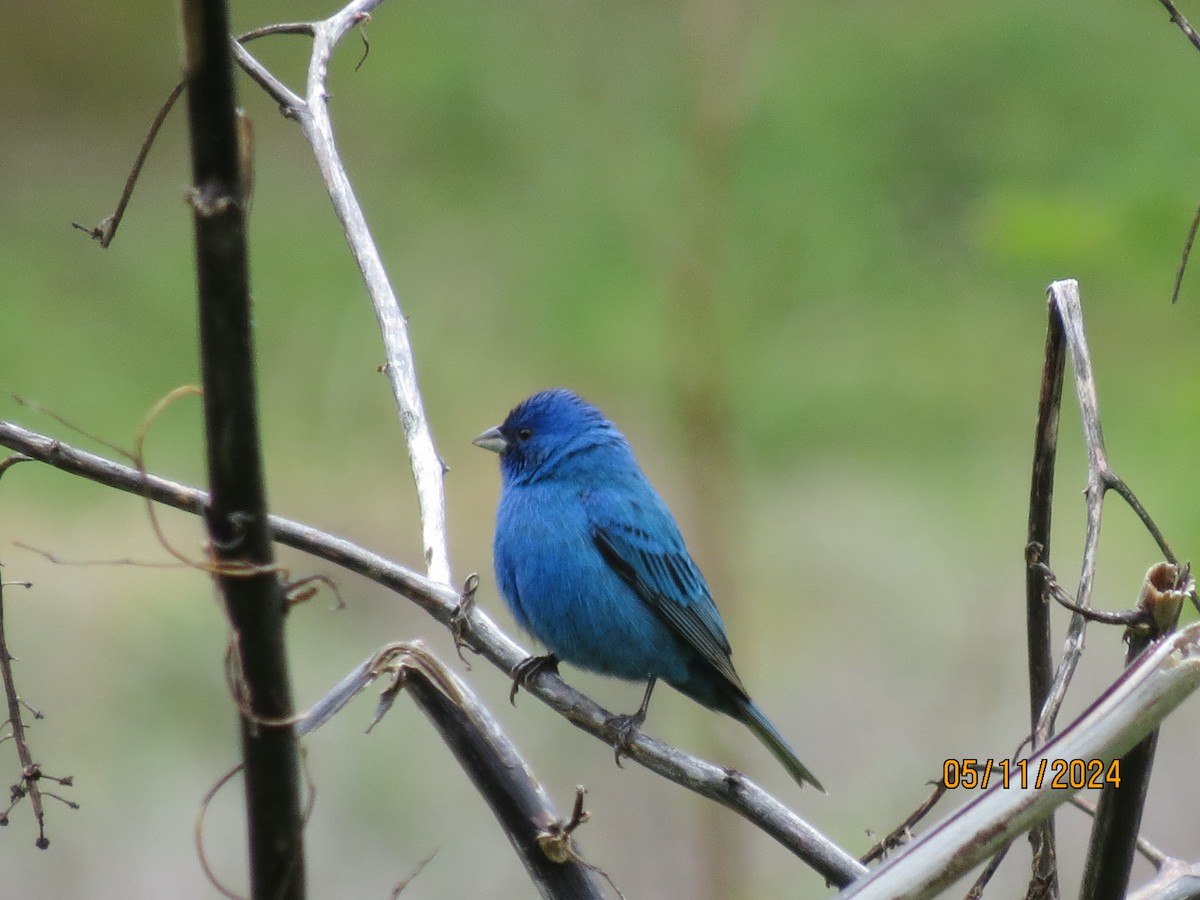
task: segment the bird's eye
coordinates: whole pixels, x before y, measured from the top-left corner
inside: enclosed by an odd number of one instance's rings
[[[522,441],[527,441],[532,437],[533,433],[532,429],[528,427],[523,427],[517,431],[517,438]]]

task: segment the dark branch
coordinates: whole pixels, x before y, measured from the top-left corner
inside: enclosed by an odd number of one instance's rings
[[[1052,305],[1049,310],[1041,385],[1038,404],[1026,545],[1026,618],[1031,734],[1037,736],[1039,720],[1053,684],[1052,639],[1049,605],[1045,602],[1047,586],[1044,572],[1028,564],[1033,560],[1030,554],[1047,563],[1049,559],[1058,431],[1066,357],[1066,350],[1061,319]],[[1029,839],[1036,849],[1054,848],[1054,819],[1049,817],[1033,829]],[[985,884],[1007,852],[1007,846],[980,877]]]
[[[179,81],[172,90],[156,115],[134,161],[115,209],[113,213],[96,226],[89,228],[77,223],[72,223],[74,227],[86,233],[100,244],[101,248],[107,248],[112,241],[121,222],[143,167],[159,131],[174,105],[184,91],[184,81]]]
[[[572,822],[563,823],[543,790],[514,747],[470,690],[419,643],[389,645],[376,654],[366,674],[391,676],[391,682],[381,696],[378,720],[400,690],[406,689],[437,730],[486,801],[543,897],[571,900],[603,897],[603,890],[595,871],[585,862],[571,836]]]
[[[195,236],[206,447],[211,496],[205,518],[216,568],[215,576],[233,632],[231,643],[246,709],[239,709],[245,780],[251,895],[258,900],[301,900],[306,895],[300,770],[296,737],[291,729],[265,724],[289,718],[293,713],[283,625],[287,605],[273,562],[260,448],[245,225],[246,171],[239,135],[227,6],[223,0],[184,0],[182,18],[193,184],[190,192]]]
[[[1157,727],[1120,759],[1120,787],[1107,782],[1102,789],[1097,807],[1079,897],[1083,900],[1120,900],[1126,894],[1154,760],[1159,732]],[[1159,563],[1147,573],[1138,603],[1138,611],[1144,614],[1149,626],[1141,629],[1130,628],[1125,634],[1128,642],[1126,666],[1131,665],[1143,651],[1177,626],[1189,575],[1183,574],[1171,563]]]
[[[1158,0],[1161,4],[1168,12],[1172,21],[1183,33],[1193,45],[1196,49],[1200,50],[1200,36],[1184,16],[1179,11],[1172,0]]]

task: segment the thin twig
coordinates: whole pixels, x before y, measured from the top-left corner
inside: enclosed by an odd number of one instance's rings
[[[0,824],[7,824],[8,814],[20,799],[28,795],[38,829],[35,845],[42,850],[50,846],[45,831],[45,818],[39,781],[42,774],[40,767],[35,762],[27,739],[22,708],[29,709],[36,719],[43,716],[22,700],[17,689],[12,664],[15,658],[9,651],[7,643],[3,590],[6,584],[18,584],[29,587],[29,582],[6,582],[0,577],[0,680],[3,684],[10,735],[15,746],[22,774],[17,785],[13,786],[10,793],[11,803],[7,809],[0,811]],[[15,454],[0,461],[0,477],[17,463],[31,461],[25,454]],[[68,785],[70,779],[54,779]],[[62,800],[69,806],[73,805],[70,801]]]
[[[1161,868],[1171,857],[1139,834],[1136,843],[1137,851],[1156,869]],[[1069,800],[1071,804],[1094,818],[1097,812],[1096,805],[1077,793]]]
[[[991,858],[984,867],[965,896],[965,900],[980,900],[987,886],[998,871],[1012,846],[1011,841]]]
[[[911,838],[913,828],[930,812],[947,791],[944,780],[935,784],[932,792],[910,815],[886,836],[871,847],[859,860],[866,865],[884,858],[892,850],[900,846]]]
[[[1031,565],[1043,570],[1046,580],[1046,593],[1060,605],[1069,610],[1084,616],[1090,621],[1106,624],[1131,626],[1146,619],[1146,614],[1136,609],[1111,612],[1078,605],[1057,580],[1051,569],[1042,562],[1036,562]]]
[[[1079,607],[1089,608],[1096,569],[1104,494],[1112,488],[1133,508],[1169,559],[1174,559],[1161,532],[1127,485],[1112,472],[1105,449],[1091,360],[1084,331],[1078,283],[1072,279],[1054,282],[1048,290],[1050,304],[1061,323],[1066,346],[1071,358],[1088,457],[1088,482],[1085,490],[1086,508],[1086,527],[1080,578],[1075,600]],[[1082,653],[1086,619],[1077,612],[1071,619],[1061,661],[1041,712],[1035,731],[1034,748],[1040,746],[1053,732],[1054,722]]]
[[[1186,237],[1184,246],[1177,269],[1171,297],[1171,304],[1176,303],[1179,297],[1184,276],[1197,232],[1200,227],[1200,207],[1198,207]],[[1168,11],[1171,20],[1189,40],[1196,49],[1200,50],[1200,36],[1190,23],[1182,14],[1171,0],[1159,0],[1160,4]]]
[[[184,91],[184,83],[181,79],[173,88],[157,113],[141,145],[127,178],[114,212],[95,227],[89,228],[77,223],[72,223],[73,227],[86,233],[100,244],[101,248],[107,248],[111,243],[123,217],[145,162],[153,145],[158,133],[174,105]]]
[[[1181,290],[1183,280],[1197,232],[1200,227],[1200,207],[1198,207],[1188,231],[1178,265],[1171,296],[1171,303],[1175,304],[1178,300]]]
[[[139,148],[114,211],[97,225],[89,227],[73,222],[73,227],[89,235],[106,249],[112,242],[120,225],[150,151],[163,124],[184,90],[185,82],[181,80],[176,83],[159,109]],[[304,34],[311,35],[313,31],[311,23],[282,23],[252,30],[234,38],[238,43],[247,42],[266,36],[285,34]],[[284,98],[302,103],[301,99],[276,82],[275,86],[282,89],[280,103],[286,105]],[[269,93],[273,93],[271,86],[261,84]]]
[[[346,33],[364,21],[381,0],[357,0],[317,26],[308,73],[306,114],[298,120],[315,156],[335,210],[370,294],[385,347],[387,373],[398,408],[417,490],[422,526],[425,562],[430,579],[453,585],[448,548],[444,491],[444,465],[434,445],[419,388],[406,319],[390,283],[380,255],[338,151],[328,107],[328,63],[337,44]]]
[[[243,47],[240,41],[235,41],[232,49],[236,63],[279,105],[281,113],[287,118],[297,118],[306,106],[304,99],[290,89],[265,68],[260,62]]]
[[[1125,482],[1109,469],[1101,473],[1105,483],[1105,489],[1113,491],[1122,498],[1138,517],[1157,544],[1165,560],[1173,565],[1178,565],[1178,560],[1169,545],[1165,537],[1151,516]]]
[[[1200,36],[1189,22],[1179,11],[1171,0],[1159,0],[1162,6],[1169,12],[1171,20],[1183,33],[1196,48],[1200,51]]]
[[[0,679],[3,683],[7,712],[7,721],[16,749],[21,772],[18,784],[10,791],[11,803],[9,807],[0,812],[0,821],[6,824],[8,813],[19,800],[27,796],[37,823],[38,835],[34,844],[41,849],[45,849],[50,845],[45,833],[45,816],[39,784],[40,769],[33,759],[26,734],[21,703],[11,665],[14,658],[8,650],[5,627],[3,590],[4,582],[0,579]]]

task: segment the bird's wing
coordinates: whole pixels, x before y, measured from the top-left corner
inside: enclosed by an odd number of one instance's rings
[[[594,494],[586,500],[594,543],[605,560],[672,629],[742,693],[747,693],[730,661],[731,649],[721,618],[702,575],[690,557],[673,520],[665,509],[648,511],[646,504],[615,504],[612,497],[598,497]]]

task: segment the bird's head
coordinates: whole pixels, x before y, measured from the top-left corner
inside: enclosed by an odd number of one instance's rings
[[[583,465],[594,464],[596,455],[614,451],[632,457],[623,437],[598,409],[569,390],[558,388],[543,391],[530,396],[513,409],[502,424],[479,435],[472,443],[499,454],[504,482],[528,482],[553,471],[559,476],[570,477],[575,461]]]

